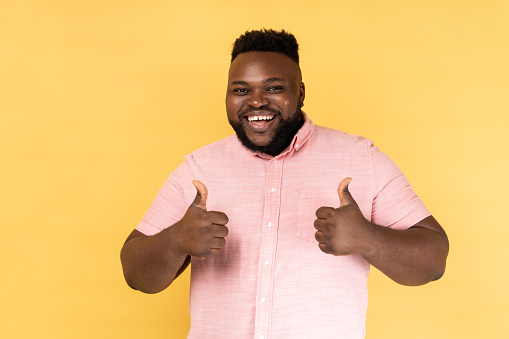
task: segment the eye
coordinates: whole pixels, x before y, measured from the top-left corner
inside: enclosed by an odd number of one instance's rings
[[[276,92],[278,93],[284,89],[284,87],[282,86],[270,86],[267,90],[268,92],[272,92],[272,93]]]
[[[242,95],[244,95],[248,93],[249,92],[248,89],[244,88],[234,88],[233,91],[235,94]]]

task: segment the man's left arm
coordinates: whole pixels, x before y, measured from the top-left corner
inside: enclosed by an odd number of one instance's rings
[[[406,230],[398,230],[377,225],[368,221],[363,215],[348,189],[351,178],[346,178],[339,183],[338,192],[340,203],[339,208],[327,207],[321,207],[316,212],[316,218],[314,225],[317,230],[315,237],[321,250],[326,253],[334,255],[343,255],[360,254],[367,261],[397,283],[410,286],[421,285],[440,278],[444,274],[449,247],[447,235],[438,222],[431,215]]]

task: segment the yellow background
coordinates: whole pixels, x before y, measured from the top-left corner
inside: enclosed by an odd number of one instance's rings
[[[450,235],[451,248],[446,275],[440,281],[418,288],[400,287],[373,269],[370,278],[370,301],[367,320],[367,338],[506,338],[509,273],[507,267],[508,208],[509,46],[509,1],[500,1],[191,1],[62,1],[0,1],[0,261],[0,338],[185,338],[189,324],[187,304],[189,279],[188,272],[167,290],[154,296],[131,291],[123,281],[119,259],[121,244],[140,219],[163,182],[188,152],[232,133],[225,116],[224,98],[231,43],[247,29],[284,28],[296,35],[301,47],[301,65],[307,90],[305,110],[315,123],[370,137],[402,168],[417,192]]]

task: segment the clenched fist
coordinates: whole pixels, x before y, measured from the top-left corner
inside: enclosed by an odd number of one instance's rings
[[[219,254],[221,250],[226,244],[225,238],[228,233],[228,228],[225,226],[228,222],[228,218],[225,213],[216,211],[207,211],[206,205],[208,193],[206,186],[198,180],[193,180],[193,184],[197,190],[196,196],[192,204],[190,205],[182,219],[174,225],[175,229],[175,240],[176,248],[180,253],[201,258],[208,258]]]
[[[316,212],[317,218],[314,223],[314,226],[317,230],[315,237],[319,244],[319,249],[328,254],[339,255],[362,254],[363,234],[372,225],[365,219],[356,202],[353,198],[348,190],[348,186],[352,179],[350,178],[345,178],[340,183],[338,187],[338,193],[340,204],[339,208],[327,207],[320,207]]]

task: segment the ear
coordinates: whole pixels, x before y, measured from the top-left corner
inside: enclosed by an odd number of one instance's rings
[[[304,106],[305,92],[305,84],[302,82],[301,81],[299,88],[299,98],[301,106],[302,107]]]

